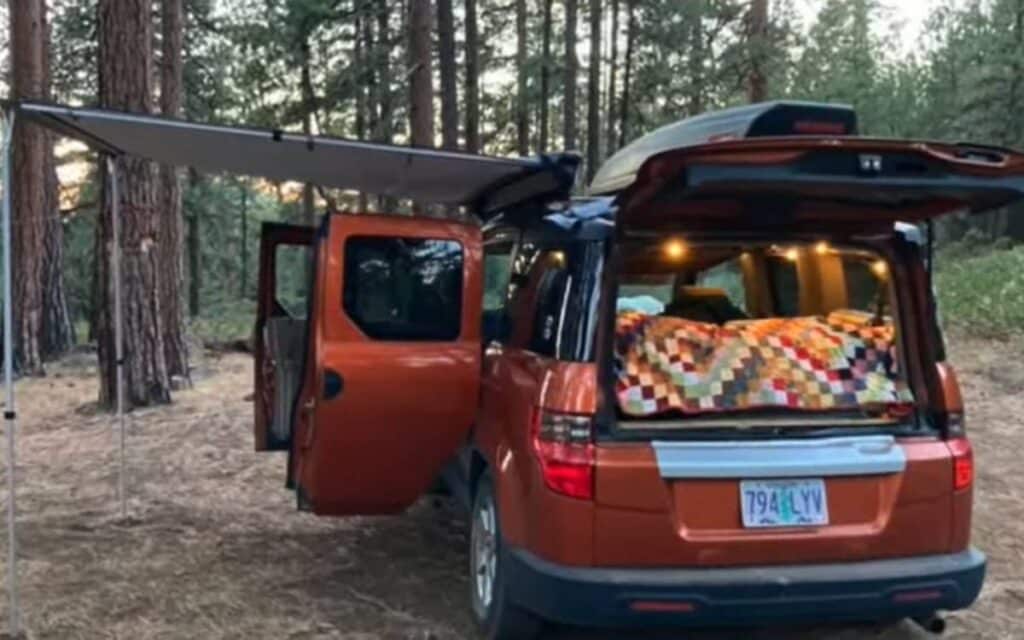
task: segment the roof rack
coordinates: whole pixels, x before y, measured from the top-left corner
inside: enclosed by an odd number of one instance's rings
[[[756,137],[783,136],[848,136],[857,134],[857,118],[852,106],[796,101],[775,101],[737,107],[705,113],[660,128],[634,141],[617,152],[600,167],[587,191],[588,195],[613,194],[630,186],[643,163],[652,156],[668,150],[724,141]]]

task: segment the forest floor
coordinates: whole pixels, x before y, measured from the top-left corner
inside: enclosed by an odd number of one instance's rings
[[[207,355],[193,390],[177,393],[174,406],[137,412],[130,417],[127,443],[129,519],[118,518],[115,419],[95,411],[96,383],[92,354],[78,354],[52,368],[48,377],[18,383],[21,422],[18,451],[20,574],[25,625],[31,638],[76,639],[226,638],[475,639],[466,604],[466,524],[455,512],[423,502],[401,517],[322,519],[295,512],[293,495],[282,487],[284,459],[280,454],[254,454],[251,443],[251,359],[243,354]],[[982,598],[971,610],[951,615],[947,638],[1019,639],[1024,607],[1024,475],[1020,471],[1024,406],[1024,345],[963,339],[952,348],[969,408],[969,425],[979,461],[974,542],[990,556],[990,571]],[[911,640],[927,636],[909,623],[883,629],[770,630],[659,636],[724,640],[728,638],[863,640]],[[563,630],[550,633],[549,638],[616,638],[622,635]],[[0,621],[6,627],[7,611],[0,607]]]

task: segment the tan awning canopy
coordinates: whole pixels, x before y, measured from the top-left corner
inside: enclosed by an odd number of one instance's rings
[[[467,206],[480,213],[493,212],[524,201],[566,198],[572,187],[579,158],[571,154],[525,158],[504,158],[298,134],[266,129],[214,125],[101,109],[92,109],[42,103],[24,102],[4,105],[15,112],[17,120],[29,120],[83,142],[100,151],[116,155],[131,155],[170,165],[195,167],[199,171],[232,173],[264,177],[276,181],[291,180],[431,203]]]

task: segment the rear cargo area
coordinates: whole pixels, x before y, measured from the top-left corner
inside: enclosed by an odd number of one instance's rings
[[[689,244],[680,239],[627,245],[619,278],[614,342],[615,398],[621,429],[639,424],[683,427],[717,417],[745,420],[755,415],[787,416],[798,421],[817,414],[839,419],[897,421],[910,414],[914,399],[901,362],[899,315],[888,263],[883,257],[865,248],[832,246],[824,242],[785,245],[746,243]]]

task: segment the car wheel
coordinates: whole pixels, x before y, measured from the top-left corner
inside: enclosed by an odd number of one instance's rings
[[[540,621],[533,615],[510,602],[502,569],[502,544],[499,515],[490,473],[485,472],[478,482],[473,503],[470,538],[469,566],[470,572],[470,599],[475,619],[488,640],[529,640],[539,633],[541,626]]]

